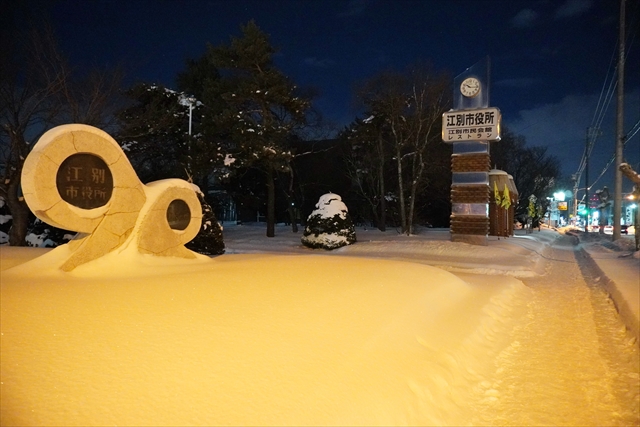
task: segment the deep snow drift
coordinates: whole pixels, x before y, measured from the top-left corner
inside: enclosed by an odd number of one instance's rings
[[[545,303],[546,293],[528,285],[525,280],[541,280],[547,270],[546,248],[557,236],[553,231],[492,242],[488,248],[448,242],[448,232],[428,231],[424,236],[406,237],[358,229],[358,243],[330,252],[311,250],[300,245],[299,236],[280,226],[274,239],[267,239],[262,228],[230,227],[225,230],[226,256],[194,260],[156,258],[126,250],[83,265],[69,274],[51,269],[51,263],[64,254],[65,247],[49,252],[46,257],[26,261],[45,250],[1,247],[1,425],[402,425],[436,425],[503,424],[523,419],[538,425],[555,419],[556,424],[589,425],[638,423],[638,371],[626,366],[637,357],[637,346],[631,342],[621,348],[624,360],[613,374],[591,347],[585,349],[594,365],[571,367],[586,372],[607,370],[628,388],[624,397],[605,391],[609,388],[563,373],[544,352],[530,365],[540,367],[540,381],[553,382],[553,376],[569,383],[567,391],[593,387],[592,397],[611,396],[603,403],[566,397],[547,404],[546,413],[525,412],[524,417],[516,417],[530,402],[518,401],[517,373],[526,371],[518,346],[527,347],[533,316]],[[569,330],[562,336],[578,343],[592,334],[593,322],[586,318],[579,332]],[[565,344],[550,337],[547,351],[557,353]],[[569,298],[571,310],[580,310],[573,295],[556,294],[553,298]],[[536,384],[531,384],[527,400],[536,394]]]

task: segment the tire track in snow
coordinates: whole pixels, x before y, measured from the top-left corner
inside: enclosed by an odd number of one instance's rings
[[[480,386],[475,404],[478,416],[473,424],[488,425],[640,425],[640,409],[638,370],[640,365],[637,345],[629,336],[609,297],[587,273],[571,238],[562,236],[553,245],[546,275],[534,278],[522,278],[523,282],[534,291],[523,322],[514,328],[509,346],[499,354],[495,361],[495,377]]]

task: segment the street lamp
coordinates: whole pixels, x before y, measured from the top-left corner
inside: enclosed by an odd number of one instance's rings
[[[188,137],[189,135],[188,142],[188,163],[187,168],[188,166],[189,173],[191,173],[191,146],[192,124],[192,114],[194,103],[196,102],[196,98],[194,97],[189,97],[188,96],[187,101],[189,104],[189,118]]]
[[[188,135],[191,136],[192,134],[192,116],[193,106],[196,101],[197,100],[193,97],[188,97],[187,100],[189,104],[189,122]]]

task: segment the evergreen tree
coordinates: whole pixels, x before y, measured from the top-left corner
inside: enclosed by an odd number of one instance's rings
[[[203,94],[208,113],[205,117],[208,126],[207,131],[220,137],[235,160],[231,166],[236,169],[257,168],[265,178],[267,198],[267,237],[273,237],[275,233],[275,181],[279,173],[289,173],[293,154],[291,147],[292,135],[305,121],[305,114],[309,107],[309,101],[296,95],[297,87],[275,67],[271,58],[275,52],[266,34],[259,29],[255,22],[251,21],[241,28],[243,37],[231,39],[230,44],[216,47],[209,46],[207,54],[215,69],[220,70],[220,79],[207,79]]]
[[[134,100],[134,104],[118,113],[122,124],[121,130],[117,138],[143,182],[179,177],[193,181],[194,175],[198,182],[207,182],[210,174],[222,161],[223,156],[220,150],[212,144],[207,144],[199,133],[191,136],[188,133],[190,106],[192,116],[196,116],[197,123],[203,107],[201,103],[186,95],[160,86],[141,84],[129,90],[128,95]],[[197,236],[185,245],[187,248],[206,255],[216,255],[224,253],[224,245],[221,228],[204,194],[194,185],[201,204],[203,215],[201,228]]]
[[[142,181],[145,182],[172,177],[193,178],[200,183],[205,180],[214,168],[222,163],[222,153],[212,144],[207,144],[200,134],[193,131],[189,137],[189,109],[192,105],[192,128],[196,130],[203,108],[200,102],[182,93],[174,91],[158,85],[139,84],[127,92],[134,104],[119,112],[118,116],[121,122],[121,128],[116,139],[122,146]]]
[[[204,99],[206,88],[215,84],[220,78],[220,73],[213,63],[211,57],[205,54],[201,58],[189,59],[186,62],[186,68],[183,72],[179,73],[176,80],[179,91],[193,95],[196,99]]]

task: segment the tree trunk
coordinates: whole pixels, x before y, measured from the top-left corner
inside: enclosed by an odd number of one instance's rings
[[[9,246],[26,246],[26,238],[29,221],[29,213],[30,211],[25,201],[20,199],[18,196],[18,190],[20,186],[20,181],[17,177],[12,180],[7,189],[7,204],[12,216],[12,224],[9,233]]]
[[[408,230],[407,234],[409,235],[413,234],[414,229],[413,225],[413,221],[415,208],[415,203],[417,188],[417,183],[414,179],[411,186],[410,196],[409,209],[407,218],[408,222]]]
[[[274,172],[272,167],[269,164],[267,167],[267,211],[266,215],[267,225],[267,230],[266,237],[275,237],[275,187]]]
[[[287,196],[288,211],[290,218],[293,233],[298,233],[297,218],[297,209],[294,204],[294,196],[293,186],[294,180],[293,167],[291,167],[289,172],[290,172],[289,188],[288,192],[285,192]]]
[[[379,135],[378,140],[379,163],[378,168],[379,193],[381,198],[379,206],[380,208],[380,215],[375,215],[378,229],[383,232],[386,231],[386,203],[385,190],[384,167],[384,147],[383,145],[384,141],[381,135]]]
[[[381,226],[381,221],[378,210],[379,208],[379,203],[375,205],[372,201],[368,201],[371,208],[371,214],[373,217],[373,223],[370,225],[374,226],[373,225],[381,231],[385,231],[380,228],[385,228]],[[365,219],[365,226],[367,226],[366,221]]]
[[[407,226],[407,221],[405,204],[404,189],[404,185],[402,175],[403,170],[402,167],[402,156],[400,150],[396,150],[397,173],[398,177],[398,195],[400,203],[401,229],[404,234],[408,233]]]
[[[413,224],[414,215],[415,209],[415,203],[418,185],[421,179],[424,168],[424,161],[421,153],[417,152],[414,156],[412,164],[412,168],[413,178],[411,183],[410,196],[410,205],[408,215],[408,234],[413,234],[414,229]]]

